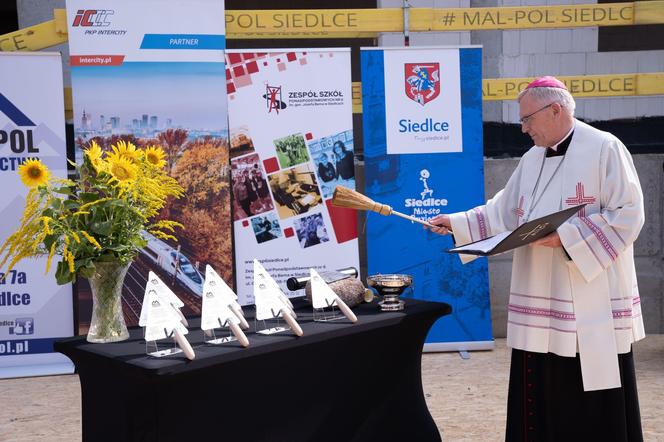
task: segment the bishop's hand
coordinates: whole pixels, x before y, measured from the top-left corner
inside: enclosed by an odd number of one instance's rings
[[[451,225],[449,216],[445,214],[440,214],[430,219],[429,223],[437,227],[429,227],[425,226],[425,228],[429,228],[432,232],[437,233],[443,235],[450,233],[451,229]]]
[[[544,246],[554,248],[558,247],[562,247],[562,243],[559,236],[558,232],[554,232],[550,234],[533,242],[532,245]]]

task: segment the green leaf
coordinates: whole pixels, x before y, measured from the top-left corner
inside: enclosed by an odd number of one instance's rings
[[[62,285],[73,281],[75,275],[69,272],[68,265],[63,261],[58,262],[56,271],[55,275],[57,284]]]
[[[110,221],[96,221],[91,224],[91,230],[95,233],[100,235],[107,236],[111,233],[113,227],[113,223],[109,220]]]
[[[55,188],[54,187],[53,192],[66,195],[72,195],[72,191],[70,187],[66,187],[64,186],[62,187]]]
[[[92,265],[91,266],[87,266],[79,268],[78,272],[82,277],[86,278],[90,278],[94,275],[95,271],[95,267],[96,266]]]
[[[64,208],[68,210],[79,209],[77,208],[81,206],[80,205],[77,201],[73,200],[66,200],[64,203]]]
[[[98,194],[96,193],[86,192],[82,192],[78,194],[80,201],[84,203],[89,203],[95,201],[100,198]]]
[[[59,237],[59,235],[54,234],[52,235],[47,235],[44,239],[43,241],[45,249],[50,251],[50,249],[52,245]]]
[[[58,198],[54,198],[52,201],[51,205],[54,209],[59,210],[61,209],[63,205],[62,200]]]

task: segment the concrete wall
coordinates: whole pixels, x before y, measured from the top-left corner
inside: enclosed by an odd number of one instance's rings
[[[577,75],[664,72],[664,51],[634,51],[598,52],[598,27],[567,29],[542,29],[495,31],[444,32],[411,33],[410,46],[439,45],[458,45],[479,44],[483,46],[483,78],[496,78],[531,77],[545,75]],[[577,116],[585,121],[598,121],[664,116],[664,96],[647,97],[583,98],[577,100]],[[411,7],[430,8],[448,8],[532,6],[597,3],[591,0],[410,0]],[[486,101],[483,106],[484,122],[518,123],[518,104],[514,101]],[[379,46],[402,46],[404,42],[402,33],[383,33],[379,39]],[[402,8],[403,0],[378,0],[378,8]]]
[[[38,24],[53,19],[53,9],[65,9],[65,0],[16,0],[17,5],[18,25],[20,29]],[[63,59],[63,79],[65,87],[71,87],[71,78],[69,58],[69,49],[67,43],[48,48],[43,51],[50,52],[61,52]]]
[[[635,155],[634,160],[644,193],[646,221],[640,235],[635,244],[635,260],[645,327],[647,333],[664,333],[664,304],[663,300],[664,254],[662,250],[662,196],[664,173],[664,154],[650,154],[646,155]],[[507,308],[512,264],[512,253],[489,258],[491,305],[494,337],[506,337]],[[519,159],[485,159],[485,195],[489,199],[502,188],[517,165]]]

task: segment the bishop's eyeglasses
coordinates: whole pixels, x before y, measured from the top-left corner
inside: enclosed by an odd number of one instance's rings
[[[523,125],[528,123],[533,116],[539,112],[545,109],[546,109],[556,103],[557,102],[552,102],[545,106],[519,119],[519,123]]]

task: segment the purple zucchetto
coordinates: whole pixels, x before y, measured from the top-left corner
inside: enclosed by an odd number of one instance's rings
[[[550,76],[542,76],[544,77],[539,77],[534,80],[526,86],[526,89],[544,87],[548,87],[559,88],[567,90],[567,88],[563,82],[554,77]]]

